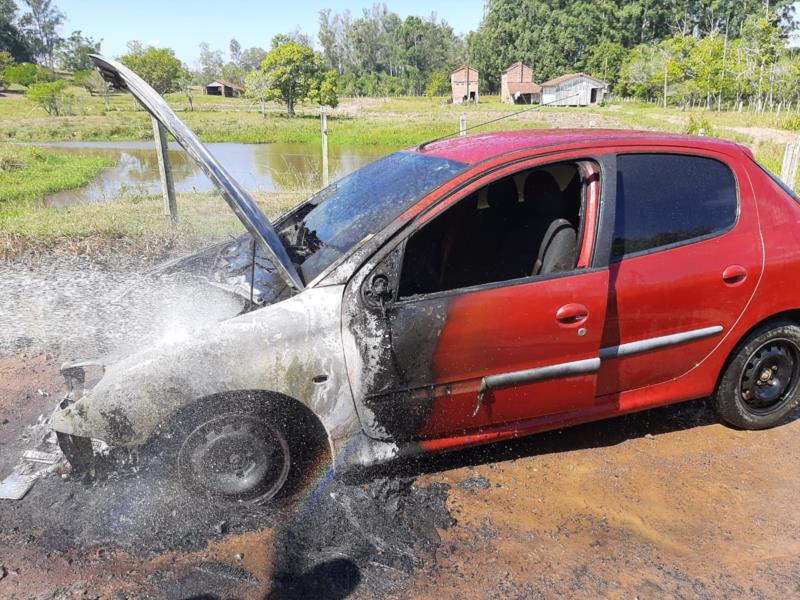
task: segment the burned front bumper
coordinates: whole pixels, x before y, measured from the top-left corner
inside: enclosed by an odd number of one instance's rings
[[[50,420],[51,426],[57,436],[59,446],[75,472],[90,472],[93,467],[96,446],[106,444],[101,440],[93,439],[84,422],[85,412],[78,403],[84,397],[87,383],[87,369],[98,369],[102,372],[104,368],[102,363],[91,360],[65,363],[60,370],[65,379],[67,391],[66,395],[57,405]]]

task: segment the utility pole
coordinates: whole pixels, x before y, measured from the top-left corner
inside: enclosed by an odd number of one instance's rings
[[[168,145],[165,128],[161,124],[155,117],[152,117],[153,131],[160,176],[162,187],[162,193],[164,205],[164,213],[173,225],[178,222],[178,216],[173,177],[168,151]]]
[[[327,187],[329,184],[329,172],[328,149],[327,113],[324,107],[321,110],[321,126],[322,148],[322,181],[323,187]]]

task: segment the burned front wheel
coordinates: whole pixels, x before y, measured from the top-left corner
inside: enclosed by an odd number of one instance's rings
[[[178,468],[182,480],[191,489],[219,499],[237,502],[266,502],[278,495],[287,483],[292,464],[292,459],[289,444],[281,424],[269,415],[258,411],[242,413],[235,412],[204,418],[190,432],[181,445],[178,455]]]
[[[763,429],[779,424],[796,408],[800,399],[800,327],[791,322],[776,322],[757,329],[741,344],[729,362],[712,399],[716,411],[725,422],[744,429]]]

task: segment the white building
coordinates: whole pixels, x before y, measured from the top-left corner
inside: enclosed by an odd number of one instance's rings
[[[584,73],[573,73],[564,75],[543,83],[541,103],[559,106],[587,106],[600,104],[604,99],[608,84]]]

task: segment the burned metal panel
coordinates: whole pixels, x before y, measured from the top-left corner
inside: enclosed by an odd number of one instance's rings
[[[335,448],[360,430],[343,361],[340,320],[343,286],[307,290],[285,301],[229,320],[200,331],[190,339],[159,344],[108,366],[102,379],[76,403],[56,411],[53,416],[53,429],[67,434],[101,439],[112,445],[134,446],[145,442],[155,429],[180,408],[197,399],[243,390],[276,392],[300,401],[320,418]]]
[[[437,398],[433,358],[446,321],[447,299],[432,299],[417,303],[397,303],[393,297],[383,301],[370,297],[370,285],[376,277],[386,277],[388,290],[396,290],[402,261],[403,244],[396,246],[380,263],[368,265],[357,274],[346,288],[343,304],[342,329],[346,360],[358,413],[366,434],[376,439],[404,441],[419,437],[426,429]]]

